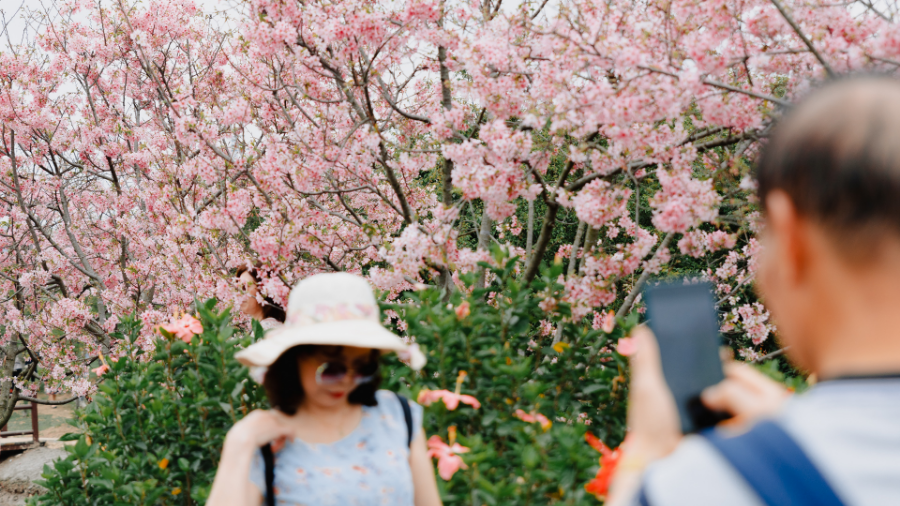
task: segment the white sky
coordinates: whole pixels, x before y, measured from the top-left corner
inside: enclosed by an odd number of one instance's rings
[[[33,35],[29,29],[29,25],[22,16],[29,10],[34,11],[54,12],[55,0],[0,0],[0,22],[6,21],[5,27],[0,27],[0,48],[7,47],[9,43],[16,45],[27,42],[27,38]],[[230,16],[233,20],[239,16],[233,15],[241,9],[242,0],[194,0],[207,13],[222,12],[235,13]],[[538,4],[542,0],[503,0],[502,12],[511,13],[526,1]],[[555,11],[559,2],[556,0],[552,0],[544,9],[544,14]],[[102,0],[110,3],[116,0]]]
[[[5,20],[5,27],[0,27],[0,48],[6,47],[10,44],[17,45],[24,43],[33,35],[33,29],[29,29],[29,23],[23,18],[27,11],[35,11],[54,12],[55,0],[0,0],[0,24]],[[194,0],[205,12],[212,13],[218,11],[233,11],[241,1],[237,0]]]

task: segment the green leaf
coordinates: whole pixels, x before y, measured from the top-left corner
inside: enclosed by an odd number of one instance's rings
[[[609,388],[609,386],[605,384],[592,384],[582,389],[581,392],[586,395],[588,395],[598,391],[606,389],[607,391]]]
[[[91,447],[87,444],[84,436],[80,436],[78,440],[74,446],[74,453],[79,459],[83,459],[88,453]]]

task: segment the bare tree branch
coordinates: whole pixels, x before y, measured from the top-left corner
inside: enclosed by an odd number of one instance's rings
[[[62,405],[70,403],[79,399],[79,397],[75,396],[67,399],[56,401],[47,400],[43,400],[22,395],[18,395],[18,400],[27,401],[35,404],[48,405]]]
[[[751,364],[759,364],[763,362],[782,355],[791,347],[786,346],[785,347],[758,358],[751,361]]]
[[[816,49],[808,37],[804,34],[799,26],[781,3],[779,0],[771,0],[772,4],[776,7],[784,18],[824,68],[829,78],[835,78],[836,74],[830,65]]]
[[[629,293],[623,301],[622,305],[616,313],[616,318],[623,318],[630,311],[633,304],[645,284],[651,275],[650,271],[645,269]],[[651,258],[655,257],[662,250],[666,249],[674,236],[674,232],[669,232],[664,238]]]

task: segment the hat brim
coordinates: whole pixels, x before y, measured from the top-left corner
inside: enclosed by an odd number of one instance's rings
[[[386,351],[404,351],[409,347],[400,337],[387,330],[377,322],[369,320],[346,320],[308,325],[287,325],[268,331],[265,338],[237,353],[234,357],[241,363],[248,366],[270,366],[286,351],[294,346],[307,344],[316,345],[331,345],[378,349]]]

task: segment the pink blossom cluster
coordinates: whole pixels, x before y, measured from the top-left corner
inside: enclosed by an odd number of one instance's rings
[[[729,313],[725,315],[725,321],[722,327],[722,332],[731,332],[738,331],[746,335],[750,338],[754,345],[758,345],[765,341],[775,330],[775,326],[769,323],[769,313],[760,302],[755,302],[751,304],[744,304],[734,308]]]
[[[630,189],[616,188],[606,181],[597,179],[587,184],[582,191],[572,199],[578,218],[582,221],[596,228],[600,228],[607,223],[620,217],[627,211],[627,205],[632,193]]]
[[[721,197],[714,190],[710,180],[702,181],[693,178],[688,170],[682,169],[665,170],[659,169],[657,174],[662,190],[653,196],[651,200],[651,205],[654,209],[653,224],[663,232],[684,232],[702,223],[712,221],[718,214],[718,205]]]
[[[568,279],[565,284],[568,292],[568,300],[573,303],[572,312],[576,319],[587,315],[595,308],[601,308],[613,303],[618,295],[616,283],[620,280],[643,268],[658,269],[661,264],[668,261],[668,250],[659,247],[651,258],[647,258],[658,241],[657,236],[638,226],[629,218],[625,216],[616,221],[616,227],[624,231],[634,242],[626,244],[620,243],[616,244],[614,253],[601,252],[588,256],[583,260],[582,276]]]
[[[699,230],[694,230],[684,234],[683,238],[677,243],[680,252],[691,257],[698,258],[710,253],[724,249],[729,250],[735,247],[737,239],[735,235],[719,230],[709,233]]]
[[[488,215],[495,220],[501,220],[510,216],[515,210],[513,200],[524,193],[528,188],[521,167],[522,163],[535,157],[531,154],[532,142],[531,136],[521,132],[511,131],[504,121],[494,121],[481,127],[480,138],[481,142],[467,141],[460,144],[446,144],[443,148],[443,155],[454,162],[453,177],[453,185],[462,189],[464,198],[469,199],[480,198],[485,204]]]
[[[575,246],[578,268],[564,274],[566,293],[540,301],[546,311],[571,302],[575,319],[603,311],[635,289],[634,279],[646,272],[663,273],[678,254],[707,260],[732,331],[761,343],[775,330],[751,293],[759,246],[754,237],[752,182],[745,170],[781,109],[830,72],[895,72],[900,58],[900,27],[866,3],[782,0],[801,36],[770,1],[670,0],[662,10],[655,2],[573,0],[560,10],[541,3],[497,11],[467,1],[345,2],[250,0],[224,20],[189,1],[125,0],[115,10],[85,2],[63,2],[24,50],[0,52],[5,151],[0,152],[0,263],[4,293],[16,295],[0,306],[5,324],[0,343],[23,342],[44,364],[34,378],[17,380],[16,387],[32,393],[41,380],[47,390],[92,391],[91,364],[99,354],[122,357],[132,346],[115,333],[132,314],[145,325],[134,346],[151,349],[157,327],[201,298],[214,296],[233,304],[243,296],[232,277],[238,265],[260,265],[259,294],[284,305],[291,286],[310,274],[326,271],[364,272],[391,298],[448,274],[452,284],[490,258],[485,249],[466,249],[462,238],[480,234],[481,209],[494,222],[479,244],[495,244],[534,263],[547,252],[519,247],[529,228],[537,238],[545,221],[552,238],[560,221],[578,219],[596,242]],[[530,225],[522,217],[528,207],[559,210],[554,221],[538,213]],[[538,271],[522,265],[520,275]]]

